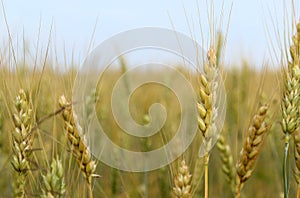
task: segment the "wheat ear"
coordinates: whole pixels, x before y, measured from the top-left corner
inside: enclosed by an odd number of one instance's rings
[[[207,133],[208,133],[211,126],[212,126],[213,116],[214,95],[216,74],[219,72],[217,72],[216,63],[216,59],[213,48],[209,48],[211,49],[208,52],[208,63],[204,64],[204,74],[200,74],[200,87],[199,91],[200,101],[197,105],[199,114],[198,121],[198,126],[201,132],[203,137],[207,137]]]
[[[242,148],[239,160],[237,164],[237,168],[236,173],[237,171],[236,192],[236,198],[240,197],[240,192],[242,189],[246,181],[251,177],[252,173],[254,170],[254,166],[259,153],[263,145],[263,143],[267,135],[268,127],[267,123],[265,122],[265,118],[267,114],[268,109],[268,105],[263,105],[259,107],[258,112],[254,116],[250,125],[247,132],[248,132],[243,144],[243,148]]]
[[[286,80],[286,92],[284,96],[286,102],[283,101],[283,110],[282,108],[283,116],[283,132],[290,134],[294,132],[299,126],[300,120],[300,115],[299,117],[300,111],[299,106],[300,98],[299,100],[300,94],[299,90],[300,86],[300,70],[299,66],[300,62],[300,22],[297,25],[297,33],[293,37],[293,44],[290,48],[290,54],[292,58],[288,65],[288,71],[286,75],[289,75],[291,79],[290,81]],[[294,136],[294,141],[295,147],[294,154],[296,166],[294,171],[294,175],[298,186],[298,197],[300,197],[300,135],[298,131]],[[287,118],[288,115],[290,115],[290,119]],[[289,100],[288,96],[290,96],[291,100]],[[288,84],[292,84],[289,87]],[[292,118],[295,121],[291,121]]]
[[[216,63],[216,55],[212,46],[207,53],[208,63],[204,63],[204,74],[200,74],[200,87],[199,92],[200,100],[197,104],[199,114],[198,121],[198,126],[201,132],[204,139],[204,144],[206,148],[205,155],[205,165],[204,163],[205,168],[204,173],[205,181],[204,198],[208,198],[208,173],[209,153],[208,153],[210,145],[212,135],[214,134],[216,129],[215,124],[215,119],[217,115],[216,109],[214,108],[216,99],[216,88],[217,84],[216,79],[218,75],[218,69]]]
[[[178,174],[175,176],[174,181],[175,187],[173,187],[173,191],[177,198],[190,198],[192,197],[191,192],[191,181],[192,175],[190,174],[189,167],[186,165],[185,160],[182,160],[179,167]]]
[[[222,135],[221,134],[217,142],[217,147],[219,151],[221,159],[223,164],[222,166],[222,170],[226,177],[226,179],[233,193],[234,191],[234,170],[233,159],[230,147],[225,140],[224,136]]]
[[[298,23],[297,28],[297,34],[293,36],[293,45],[290,46],[290,54],[293,60],[288,62],[288,69],[285,73],[284,91],[283,98],[281,106],[282,110],[282,129],[285,134],[289,136],[298,128],[300,121],[299,112],[300,90],[300,70],[299,66],[300,62],[300,23]]]
[[[30,158],[32,151],[33,137],[31,133],[32,123],[31,124],[32,118],[32,110],[27,96],[26,95],[25,91],[21,89],[19,93],[14,102],[15,111],[13,114],[14,129],[12,133],[12,149],[13,151],[11,163],[14,169],[17,173],[17,177],[14,184],[14,197],[26,197],[25,190],[26,181],[26,177],[30,169],[29,162],[30,162]]]
[[[55,160],[54,158],[51,164],[51,169],[46,175],[42,175],[43,183],[42,198],[57,198],[64,197],[66,189],[66,186],[64,180],[64,172],[63,167],[61,162],[57,157]]]
[[[297,32],[292,38],[293,42],[290,48],[290,55],[292,59],[288,63],[288,68],[284,72],[285,76],[284,83],[284,87],[283,98],[281,103],[282,117],[282,129],[285,136],[285,144],[283,166],[284,192],[284,197],[288,197],[288,188],[289,190],[288,181],[288,177],[287,165],[289,150],[289,145],[291,136],[296,130],[299,126],[300,120],[299,112],[300,110],[299,106],[300,98],[300,70],[299,66],[300,56],[300,22],[297,25]]]
[[[61,96],[59,100],[59,104],[61,108],[64,108],[62,112],[62,114],[64,121],[64,127],[72,147],[72,153],[80,167],[81,171],[83,175],[86,179],[89,189],[90,193],[90,197],[92,197],[92,191],[91,187],[92,183],[92,179],[93,177],[97,177],[99,175],[94,174],[94,173],[96,169],[96,162],[92,159],[92,155],[89,148],[84,135],[82,131],[82,129],[79,125],[76,115],[73,113],[71,103],[70,103],[66,100],[65,96]]]

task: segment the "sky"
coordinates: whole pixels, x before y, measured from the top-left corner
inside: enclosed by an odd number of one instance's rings
[[[190,28],[192,28],[197,41],[201,42],[199,20],[202,25],[202,29],[204,33],[205,40],[209,40],[208,35],[207,11],[206,0],[185,0],[154,0],[150,1],[132,0],[112,0],[108,1],[98,0],[89,0],[85,1],[75,0],[25,0],[3,0],[6,15],[9,28],[14,41],[18,45],[22,39],[23,35],[27,44],[34,49],[40,26],[40,46],[47,46],[48,38],[52,22],[53,24],[52,37],[51,39],[57,49],[58,56],[70,58],[75,54],[79,60],[83,58],[88,48],[94,28],[96,27],[93,43],[93,47],[98,46],[101,42],[118,33],[135,28],[146,27],[162,27],[176,30],[190,36]],[[274,32],[274,24],[271,22],[278,19],[279,23],[275,23],[275,27],[283,32],[282,21],[284,17],[283,0],[272,0],[268,1],[258,0],[225,0],[224,7],[223,28],[226,32],[226,27],[230,10],[231,10],[231,17],[229,23],[229,27],[225,60],[226,64],[239,64],[244,58],[252,64],[258,67],[269,61],[270,61],[270,40],[275,41]],[[4,46],[7,42],[7,31],[2,8],[0,14],[0,45]],[[218,20],[223,0],[214,0],[216,20]],[[296,3],[295,7],[299,8],[300,3]],[[272,35],[268,35],[266,30],[270,31]]]

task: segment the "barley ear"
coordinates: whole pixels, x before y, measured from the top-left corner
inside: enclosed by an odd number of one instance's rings
[[[173,191],[177,198],[190,198],[192,197],[191,192],[191,184],[192,176],[189,171],[189,169],[185,162],[185,160],[182,160],[179,167],[177,175],[175,176],[174,181],[175,187],[173,187]]]
[[[12,156],[11,163],[14,169],[17,174],[17,178],[14,181],[14,197],[26,197],[25,190],[26,181],[26,177],[30,169],[29,163],[32,151],[33,137],[31,133],[32,123],[32,110],[27,96],[24,90],[20,89],[19,93],[14,102],[15,110],[13,114],[14,129],[12,132],[12,148],[13,152]]]

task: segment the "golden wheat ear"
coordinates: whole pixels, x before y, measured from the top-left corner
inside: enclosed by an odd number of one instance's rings
[[[238,163],[237,162],[237,167],[236,174],[237,172],[236,183],[236,197],[240,197],[240,193],[245,183],[251,176],[254,170],[255,163],[259,154],[261,150],[266,137],[267,137],[268,126],[265,120],[269,106],[267,105],[263,105],[259,107],[257,112],[254,116],[248,129],[246,138],[245,138]]]
[[[66,96],[61,96],[59,100],[59,104],[62,109],[63,107],[62,116],[64,120],[64,128],[67,134],[67,136],[72,147],[72,153],[80,167],[81,171],[83,175],[86,179],[90,192],[91,193],[92,189],[91,191],[92,179],[95,177],[99,177],[99,175],[95,174],[96,166],[96,161],[92,159],[92,155],[90,151],[90,149],[87,143],[83,132],[81,127],[76,119],[76,116],[74,116],[71,103],[69,103],[65,97]],[[91,198],[91,194],[90,195]]]
[[[182,160],[178,169],[178,174],[175,176],[174,181],[175,187],[173,187],[173,191],[177,198],[190,198],[192,197],[191,190],[192,190],[191,187],[192,175],[190,174],[189,167],[186,165],[185,160]]]
[[[204,171],[205,183],[205,188],[204,193],[206,198],[208,197],[208,177],[209,151],[211,146],[212,138],[216,131],[216,120],[217,116],[216,105],[216,99],[217,79],[219,75],[219,69],[216,64],[217,59],[214,48],[215,47],[211,46],[207,54],[207,61],[204,65],[204,74],[201,73],[199,79],[199,99],[200,99],[197,103],[197,107],[199,115],[198,118],[198,127],[201,132],[204,139],[205,147],[205,161],[204,165],[205,167]]]
[[[215,55],[212,47],[208,52],[208,61],[209,62],[204,65],[204,74],[200,74],[200,87],[199,92],[200,100],[197,104],[199,114],[198,121],[198,126],[201,132],[203,137],[206,137],[210,127],[212,126],[214,120],[213,109],[215,93],[214,94],[215,88],[216,78],[218,74],[215,61],[216,61]]]

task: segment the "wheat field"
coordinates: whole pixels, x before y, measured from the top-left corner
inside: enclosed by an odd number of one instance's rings
[[[300,197],[300,134],[299,130],[300,116],[300,23],[295,23],[290,37],[285,39],[290,41],[285,50],[286,59],[278,65],[264,64],[260,69],[252,67],[249,61],[245,60],[239,65],[224,65],[222,58],[224,46],[221,34],[215,34],[215,42],[211,44],[202,64],[204,72],[192,72],[184,66],[175,66],[176,70],[188,79],[197,94],[197,115],[196,119],[198,128],[195,137],[185,152],[169,164],[158,169],[147,172],[134,172],[119,170],[104,163],[92,154],[92,146],[87,139],[89,128],[80,125],[76,115],[72,110],[77,105],[82,105],[84,101],[73,101],[72,92],[80,63],[72,62],[57,67],[55,61],[50,58],[46,49],[44,55],[35,57],[34,61],[29,63],[16,56],[16,48],[10,45],[0,51],[0,193],[0,197],[129,197],[178,197],[182,198],[199,197]],[[145,127],[151,121],[147,112],[153,103],[159,103],[165,107],[167,115],[165,122],[159,133],[147,138],[134,138],[127,134],[116,122],[111,105],[111,99],[114,85],[128,69],[127,60],[119,59],[120,64],[107,71],[105,76],[99,80],[97,87],[88,97],[86,105],[88,111],[94,105],[97,118],[107,136],[115,143],[129,150],[145,152],[159,148],[172,139],[180,125],[181,107],[176,94],[161,85],[148,83],[137,89],[132,93],[128,104],[132,118],[137,123]],[[215,145],[200,158],[197,154],[203,141],[209,146],[213,140],[211,133],[215,129],[217,113],[215,107],[216,79],[219,74],[224,84],[226,96],[226,111],[225,120]],[[165,70],[145,70],[138,73],[132,80],[143,79],[150,75],[168,76]],[[25,53],[21,57],[31,56]],[[109,154],[114,156],[114,150]]]

